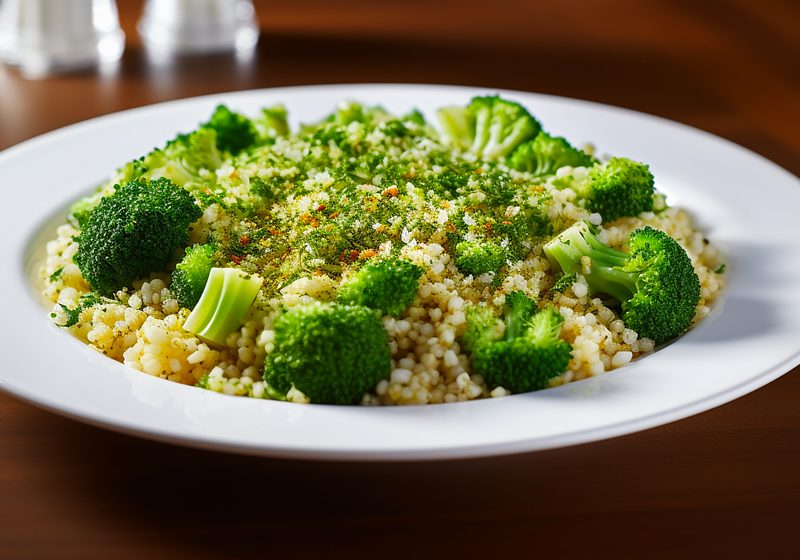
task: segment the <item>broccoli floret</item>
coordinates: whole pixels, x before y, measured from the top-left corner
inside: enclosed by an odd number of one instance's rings
[[[461,241],[456,246],[456,253],[457,257],[455,261],[456,266],[462,273],[475,276],[479,276],[490,272],[497,273],[506,262],[508,255],[506,250],[500,246],[492,242],[479,242]]]
[[[77,239],[78,247],[74,260],[92,289],[102,295],[111,295],[116,291],[131,284],[133,280],[152,272],[164,270],[168,261],[175,256],[177,250],[187,245],[189,225],[203,214],[190,194],[164,178],[147,183],[133,182],[117,187],[114,193],[103,198],[91,214]]]
[[[562,137],[552,136],[541,130],[534,139],[518,146],[508,159],[508,164],[511,168],[531,173],[539,177],[555,174],[558,169],[565,166],[575,167],[586,166],[591,166],[594,162],[593,158],[584,152],[570,145],[568,141]]]
[[[183,258],[177,265],[172,274],[172,281],[170,285],[170,291],[182,307],[193,309],[198,302],[206,285],[210,272],[214,265],[214,258],[215,248],[208,244],[197,244],[187,249]]]
[[[592,211],[600,214],[605,222],[612,221],[620,217],[637,216],[642,212],[653,210],[654,178],[646,164],[636,162],[626,158],[613,158],[603,165],[597,165],[589,171],[590,181],[585,188],[579,189],[578,195],[585,200],[586,207]]]
[[[385,109],[380,106],[365,106],[356,102],[341,102],[337,109],[327,120],[334,123],[345,126],[355,122],[361,123],[369,126],[373,126],[390,118],[390,116]]]
[[[80,229],[84,227],[92,211],[96,208],[100,201],[106,193],[102,189],[93,194],[83,198],[72,204],[69,210],[67,218],[68,222]]]
[[[112,182],[112,186],[116,184],[124,184],[139,179],[147,174],[149,169],[147,164],[145,162],[146,156],[141,157],[130,161],[117,170],[117,173]],[[110,194],[107,192],[102,192],[106,189],[101,188],[100,192],[104,194]]]
[[[418,266],[404,259],[394,258],[366,264],[357,272],[353,278],[340,287],[337,299],[339,303],[350,305],[359,305],[380,311],[381,315],[387,315],[398,316],[404,312],[412,302],[416,294],[423,270]]]
[[[632,232],[628,239],[629,253],[623,253],[612,249],[601,243],[584,222],[577,222],[543,247],[544,251],[553,266],[569,274],[577,272],[582,273],[587,282],[590,294],[602,292],[621,302],[623,322],[641,336],[649,338],[660,344],[683,333],[693,320],[700,297],[700,282],[684,249],[673,239],[665,233],[647,226]],[[582,262],[582,257],[588,257],[589,263]]]
[[[424,115],[417,108],[413,109],[402,117],[401,120],[413,123],[419,126],[426,126],[427,124]]]
[[[475,372],[483,376],[484,380],[492,387],[500,386],[514,393],[520,393],[546,388],[551,380],[565,371],[571,357],[571,346],[560,338],[560,330],[564,319],[551,307],[538,311],[535,303],[522,292],[512,292],[506,295],[505,328],[503,332],[499,327],[498,320],[487,307],[474,306],[468,309],[468,328],[462,340],[467,350],[471,351],[471,363]]]
[[[253,120],[253,124],[258,136],[258,142],[261,144],[269,143],[279,136],[288,136],[289,132],[289,127],[287,119],[287,108],[283,105],[276,105],[271,107],[262,108],[262,112],[260,117]]]
[[[235,154],[255,144],[258,137],[257,129],[247,117],[232,111],[226,105],[218,105],[208,122],[204,123],[201,127],[214,130],[216,134],[216,145],[220,150]]]
[[[263,283],[263,279],[255,275],[251,275],[234,268],[212,268],[199,300],[184,323],[183,328],[208,342],[218,345],[224,345],[227,337],[242,324]]]
[[[365,106],[359,103],[351,102],[343,102],[338,105],[337,110],[329,115],[320,122],[302,125],[299,134],[313,145],[328,146],[332,143],[348,152],[359,153],[368,131],[392,118],[381,106]]]
[[[364,109],[364,106],[360,103],[355,103],[351,101],[342,101],[336,108],[336,110],[327,117],[323,122],[334,123],[338,125],[347,125],[353,122],[358,122],[363,123],[367,122],[367,114]]]
[[[274,322],[274,349],[268,353],[265,362],[264,378],[269,393],[278,398],[284,397],[293,386],[314,403],[343,404],[355,404],[382,379],[387,377],[392,367],[387,334],[377,313],[367,307],[324,303],[314,303],[295,307],[279,315]]]
[[[177,185],[183,186],[192,181],[203,180],[201,170],[215,171],[222,163],[224,158],[217,147],[217,134],[213,129],[202,128],[190,134],[181,134],[166,144],[163,149],[155,149],[144,157],[141,163],[133,169],[142,175],[129,177],[130,181],[137,179],[141,176],[151,179],[166,177]]]
[[[347,125],[353,122],[366,123],[367,121],[367,114],[362,104],[351,102],[342,102],[339,105],[335,113],[331,114],[331,120],[337,124],[342,125]]]
[[[540,123],[520,104],[503,99],[498,96],[474,97],[466,108],[448,107],[439,110],[438,115],[445,139],[448,143],[465,149],[486,161],[495,161],[507,156],[522,143],[534,137],[541,129]]]
[[[458,106],[449,106],[441,108],[437,112],[437,117],[442,129],[443,139],[447,144],[457,147],[465,151],[469,149],[474,139],[474,134],[475,120],[473,115],[468,111],[466,107]]]

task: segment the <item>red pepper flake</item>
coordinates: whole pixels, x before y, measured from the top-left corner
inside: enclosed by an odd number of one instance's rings
[[[382,191],[382,195],[385,196],[390,197],[394,197],[398,196],[399,192],[397,187],[395,186],[391,186]]]
[[[326,209],[326,205],[322,204],[320,204],[316,209],[317,212],[322,212]]]
[[[377,251],[373,249],[367,249],[360,252],[358,258],[361,260],[365,260],[373,257],[377,255]]]
[[[355,262],[358,258],[359,254],[359,250],[343,250],[340,256],[340,261],[350,263]]]
[[[482,174],[484,172],[483,168],[480,167],[475,170],[476,175],[477,174]]]
[[[328,215],[329,220],[330,219],[334,219],[339,216],[339,212],[334,212]]]
[[[486,222],[485,224],[485,228],[487,232],[493,231],[492,230],[493,224],[490,222]]]
[[[308,224],[315,228],[319,226],[319,220],[315,217],[309,214],[305,213],[300,216],[299,218],[302,223]]]
[[[243,258],[237,255],[233,254],[230,257],[233,262],[237,264],[237,265],[241,263],[242,259]]]
[[[276,236],[281,235],[281,234],[280,230],[274,229],[270,229],[268,230],[270,234]]]
[[[250,237],[246,235],[244,235],[240,237],[239,241],[240,245],[244,246],[248,245],[251,241]]]
[[[512,222],[507,220],[503,220],[501,223],[504,225],[511,225],[512,223]]]

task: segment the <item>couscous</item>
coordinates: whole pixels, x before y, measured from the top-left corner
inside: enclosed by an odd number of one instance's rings
[[[498,97],[478,97],[467,106],[442,108],[436,128],[417,111],[397,117],[379,108],[344,102],[325,120],[290,132],[282,106],[267,108],[256,118],[247,118],[221,105],[207,123],[126,165],[95,194],[76,203],[48,246],[41,274],[53,321],[104,355],[147,374],[231,395],[292,401],[375,405],[449,403],[551,387],[619,368],[686,330],[708,313],[724,282],[724,263],[683,209],[669,206],[645,164],[622,158],[597,157],[592,146],[575,147],[546,131],[525,107]]]

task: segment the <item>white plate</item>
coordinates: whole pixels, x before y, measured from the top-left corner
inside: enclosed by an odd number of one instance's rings
[[[319,118],[344,98],[379,104],[399,113],[416,106],[427,113],[444,104],[461,103],[487,90],[453,87],[408,85],[306,86],[302,87],[243,92],[177,101],[106,116],[50,133],[0,153],[0,186],[3,198],[0,214],[0,262],[5,263],[0,289],[4,301],[0,335],[4,358],[0,367],[0,388],[41,407],[99,426],[155,439],[199,447],[255,454],[330,459],[421,459],[466,457],[537,450],[612,437],[669,422],[720,405],[770,382],[800,362],[800,227],[800,180],[772,163],[736,145],[703,132],[651,116],[581,101],[517,92],[501,92],[525,104],[552,131],[576,142],[593,141],[602,151],[647,161],[671,203],[689,208],[706,234],[729,256],[727,292],[710,317],[685,336],[655,354],[612,373],[550,390],[498,399],[433,406],[371,408],[292,404],[226,396],[152,377],[101,356],[52,325],[30,283],[44,243],[70,202],[104,180],[115,167],[205,119],[219,101],[252,115],[262,106],[284,101],[294,124]]]

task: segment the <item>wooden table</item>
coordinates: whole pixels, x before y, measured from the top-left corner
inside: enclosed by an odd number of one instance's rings
[[[800,558],[800,373],[797,369],[766,387],[725,406],[670,425],[607,441],[539,453],[469,461],[399,464],[330,464],[249,458],[178,448],[111,433],[53,415],[0,394],[0,556],[7,558],[188,558],[344,555],[395,557],[443,555],[552,558],[559,556]],[[800,5],[796,1],[569,1],[522,4],[511,0],[415,2],[257,2],[264,32],[256,54],[241,61],[225,55],[157,63],[144,54],[134,30],[139,4],[125,0],[121,15],[130,43],[117,69],[28,82],[11,69],[0,69],[0,149],[51,129],[101,114],[168,99],[240,89],[307,83],[352,82],[439,82],[519,89],[587,99],[641,110],[699,127],[755,150],[795,173],[800,171]]]

